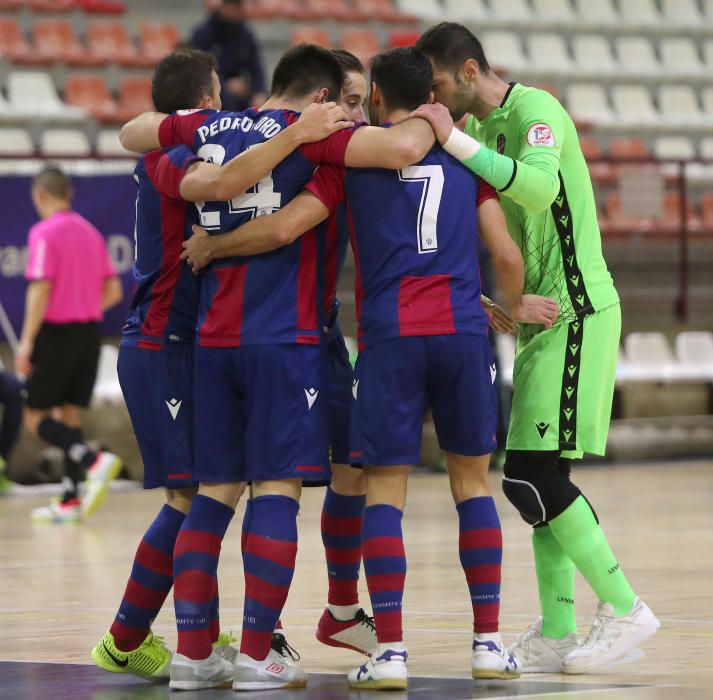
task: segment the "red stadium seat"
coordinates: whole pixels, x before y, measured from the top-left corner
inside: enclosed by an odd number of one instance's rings
[[[136,48],[131,40],[125,27],[118,22],[93,22],[88,25],[87,32],[87,38],[88,52],[92,60],[100,61],[105,63],[112,62],[119,63],[123,65],[152,65],[148,60],[140,57]]]
[[[76,0],[77,6],[81,8],[84,12],[91,14],[112,15],[120,15],[126,13],[126,5],[122,2],[111,0]]]
[[[4,56],[12,62],[16,63],[37,64],[49,63],[52,60],[36,54],[27,41],[17,21],[10,19],[0,20],[0,55]]]
[[[302,11],[302,4],[297,0],[252,0],[246,7],[247,16],[253,19],[266,19],[283,18],[300,19]]]
[[[142,25],[140,31],[140,43],[142,56],[150,58],[152,63],[155,63],[175,49],[181,39],[178,30],[174,24],[170,23],[148,23]]]
[[[356,19],[356,13],[353,12],[346,0],[304,0],[304,5],[301,17],[307,20],[318,20],[331,19],[339,21],[347,21]]]
[[[707,192],[702,195],[701,202],[701,232],[709,235],[713,234],[713,192]]]
[[[79,65],[91,62],[91,58],[87,54],[83,46],[80,42],[71,24],[65,21],[37,21],[33,28],[35,50],[38,55],[42,55],[51,61],[57,61],[73,65]]]
[[[13,11],[17,10],[21,8],[23,4],[23,0],[0,0],[0,11]]]
[[[358,57],[366,67],[371,58],[382,49],[378,38],[373,32],[366,30],[350,30],[342,33],[341,40],[341,44],[342,48],[349,51]]]
[[[92,76],[76,75],[67,78],[65,89],[65,101],[69,104],[82,107],[88,110],[93,117],[102,122],[110,122],[115,120],[117,105],[108,88],[105,78],[99,75]]]
[[[612,140],[610,147],[610,157],[614,160],[627,159],[645,160],[651,156],[643,140],[635,138],[623,138]]]
[[[354,10],[362,21],[379,21],[389,23],[403,24],[408,23],[417,23],[419,19],[413,16],[406,15],[396,8],[391,0],[351,0]]]
[[[54,13],[67,12],[76,8],[76,0],[30,0],[24,3],[25,5],[30,7],[34,12],[49,12]]]
[[[680,229],[680,211],[681,201],[679,192],[665,192],[661,217],[633,216],[623,214],[621,210],[621,195],[617,190],[608,194],[606,200],[606,206],[609,222],[608,230],[612,233],[640,233],[666,235],[677,234]],[[690,229],[696,232],[700,227],[700,221],[696,216],[692,203],[689,198],[687,205],[687,222]]]
[[[388,44],[390,48],[414,46],[420,37],[420,32],[392,32],[390,35]]]
[[[151,94],[151,78],[124,78],[121,82],[118,109],[114,121],[119,122],[124,122],[145,111],[150,111],[154,109]]]
[[[304,27],[295,29],[292,33],[290,39],[290,45],[293,46],[303,43],[314,44],[327,48],[331,48],[332,44],[328,35],[324,29],[317,27]]]
[[[610,184],[615,181],[617,173],[617,168],[610,163],[601,161],[604,153],[600,143],[597,139],[590,137],[581,137],[580,144],[584,157],[588,162],[588,166],[591,178],[593,182]]]

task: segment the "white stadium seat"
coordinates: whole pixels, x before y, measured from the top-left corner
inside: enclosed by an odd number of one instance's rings
[[[571,84],[567,90],[567,108],[570,114],[575,118],[601,124],[607,124],[613,121],[614,115],[608,103],[606,94],[602,86],[598,84]]]
[[[520,40],[518,35],[512,32],[498,31],[485,32],[481,38],[485,54],[491,64],[503,67],[503,68],[516,70],[525,67],[528,63],[524,55]]]
[[[112,129],[110,130],[104,130],[99,133],[96,144],[96,151],[98,155],[107,157],[124,156],[131,155],[123,147],[119,141],[119,130]]]
[[[573,65],[562,35],[557,33],[534,33],[527,36],[528,53],[531,66],[541,72],[550,73],[569,73],[572,69]]]
[[[445,6],[447,14],[449,20],[454,21],[466,22],[471,21],[478,21],[489,17],[490,14],[485,5],[484,0],[445,0]]]
[[[708,137],[701,140],[700,145],[699,153],[701,158],[713,161],[713,137]]]
[[[443,8],[438,0],[398,0],[398,6],[405,14],[414,15],[425,20],[432,20],[434,21],[443,19]]]
[[[695,76],[703,73],[703,68],[698,51],[694,43],[690,38],[680,37],[674,38],[664,38],[660,43],[661,63],[664,71],[672,74],[690,76]]]
[[[667,124],[682,127],[710,127],[710,120],[706,118],[700,108],[693,88],[686,85],[667,85],[660,88],[658,98],[659,108],[663,118]]]
[[[569,0],[532,0],[533,10],[533,23],[543,26],[568,26],[574,24],[576,20],[572,7]]]
[[[91,148],[87,136],[83,131],[71,129],[47,129],[41,134],[40,149],[44,155],[53,156],[88,156],[91,152]]]
[[[616,115],[617,122],[623,125],[633,127],[655,126],[660,124],[660,116],[654,107],[651,95],[646,87],[639,85],[618,85],[613,87],[611,92],[612,102]]]
[[[678,334],[675,341],[675,354],[678,362],[690,368],[697,368],[702,376],[713,381],[713,333],[702,331],[686,331]]]
[[[703,47],[703,55],[705,67],[705,71],[713,71],[713,39],[709,39],[704,42]],[[711,18],[710,22],[713,22],[713,18]]]
[[[11,73],[7,82],[10,108],[13,113],[49,117],[56,119],[69,119],[74,120],[86,116],[86,111],[80,108],[66,105],[61,101],[50,75],[44,72],[19,71]]]
[[[700,380],[700,372],[694,368],[690,368],[676,361],[676,359],[664,334],[659,332],[636,332],[628,335],[625,340],[625,358],[633,377],[643,381],[681,381]]]
[[[573,52],[577,75],[591,74],[596,76],[615,73],[619,70],[619,66],[614,56],[608,37],[602,34],[584,34],[573,37]]]
[[[654,145],[653,152],[656,157],[662,160],[681,160],[692,159],[696,156],[694,145],[690,138],[683,136],[668,136],[666,137],[660,137],[655,140]]]
[[[491,3],[492,15],[499,20],[521,22],[528,22],[532,17],[532,13],[530,8],[525,0],[498,0],[497,2]]]
[[[707,87],[702,90],[701,95],[702,102],[704,111],[710,118],[713,118],[713,87]]]
[[[617,54],[621,72],[626,74],[635,75],[649,75],[660,72],[659,62],[654,52],[652,43],[647,37],[623,37],[618,39],[616,43]]]
[[[696,0],[661,0],[662,12],[665,23],[670,26],[677,26],[683,28],[698,28],[703,20]]]
[[[653,27],[661,23],[661,16],[656,5],[655,0],[623,0],[619,2],[619,7],[622,18],[622,24],[634,27]]]
[[[112,345],[104,344],[101,349],[96,381],[92,397],[92,404],[103,403],[119,403],[123,402],[123,397],[118,378],[117,364],[118,358],[118,348]]]
[[[32,155],[35,150],[30,134],[26,130],[19,128],[0,128],[0,155],[5,156],[21,156]]]
[[[577,24],[593,28],[607,28],[617,25],[621,20],[612,0],[598,0],[594,2],[591,0],[575,0],[575,5],[577,12]]]

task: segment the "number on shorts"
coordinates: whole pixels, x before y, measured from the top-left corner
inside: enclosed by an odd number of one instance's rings
[[[417,221],[417,241],[419,254],[423,254],[436,252],[438,248],[437,233],[437,225],[438,215],[444,184],[444,175],[442,165],[416,165],[398,170],[399,177],[402,182],[421,182],[423,186]]]

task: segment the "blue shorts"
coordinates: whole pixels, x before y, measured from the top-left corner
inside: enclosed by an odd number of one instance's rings
[[[352,391],[354,372],[349,359],[349,355],[340,326],[336,322],[328,332],[326,341],[329,388],[329,415],[331,446],[331,459],[334,464],[349,464],[350,460],[349,442],[350,438],[350,419],[353,400]]]
[[[163,352],[122,345],[119,350],[118,367],[118,377],[137,440],[144,465],[144,488],[154,488],[158,487],[179,488],[194,486],[192,449],[193,401],[193,346],[189,346],[182,352]]]
[[[423,421],[426,408],[430,406],[440,446],[445,451],[467,456],[486,455],[496,449],[497,397],[494,385],[494,363],[487,337],[475,335],[439,335],[394,338],[365,349],[358,356],[355,375],[355,406],[352,418],[352,443],[351,462],[372,465],[406,465],[419,463]]]
[[[327,480],[331,478],[328,459],[328,432],[324,350],[320,345],[257,345],[232,348],[197,347],[195,359],[194,425],[195,445],[195,478],[200,482],[228,482],[300,479],[309,480]]]

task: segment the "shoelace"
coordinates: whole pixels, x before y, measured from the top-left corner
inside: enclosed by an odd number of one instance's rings
[[[277,653],[285,658],[289,657],[292,661],[296,662],[300,660],[300,655],[295,649],[288,644],[284,635],[280,634],[273,634],[271,645],[271,648]]]
[[[373,617],[367,615],[363,609],[359,609],[356,614],[356,619],[362,624],[364,624],[371,629],[369,630],[375,631],[375,622]]]
[[[592,647],[598,640],[601,636],[608,644],[611,641],[606,633],[605,627],[608,621],[612,619],[611,617],[597,614],[593,621],[592,627],[585,641],[582,646],[585,647]]]

